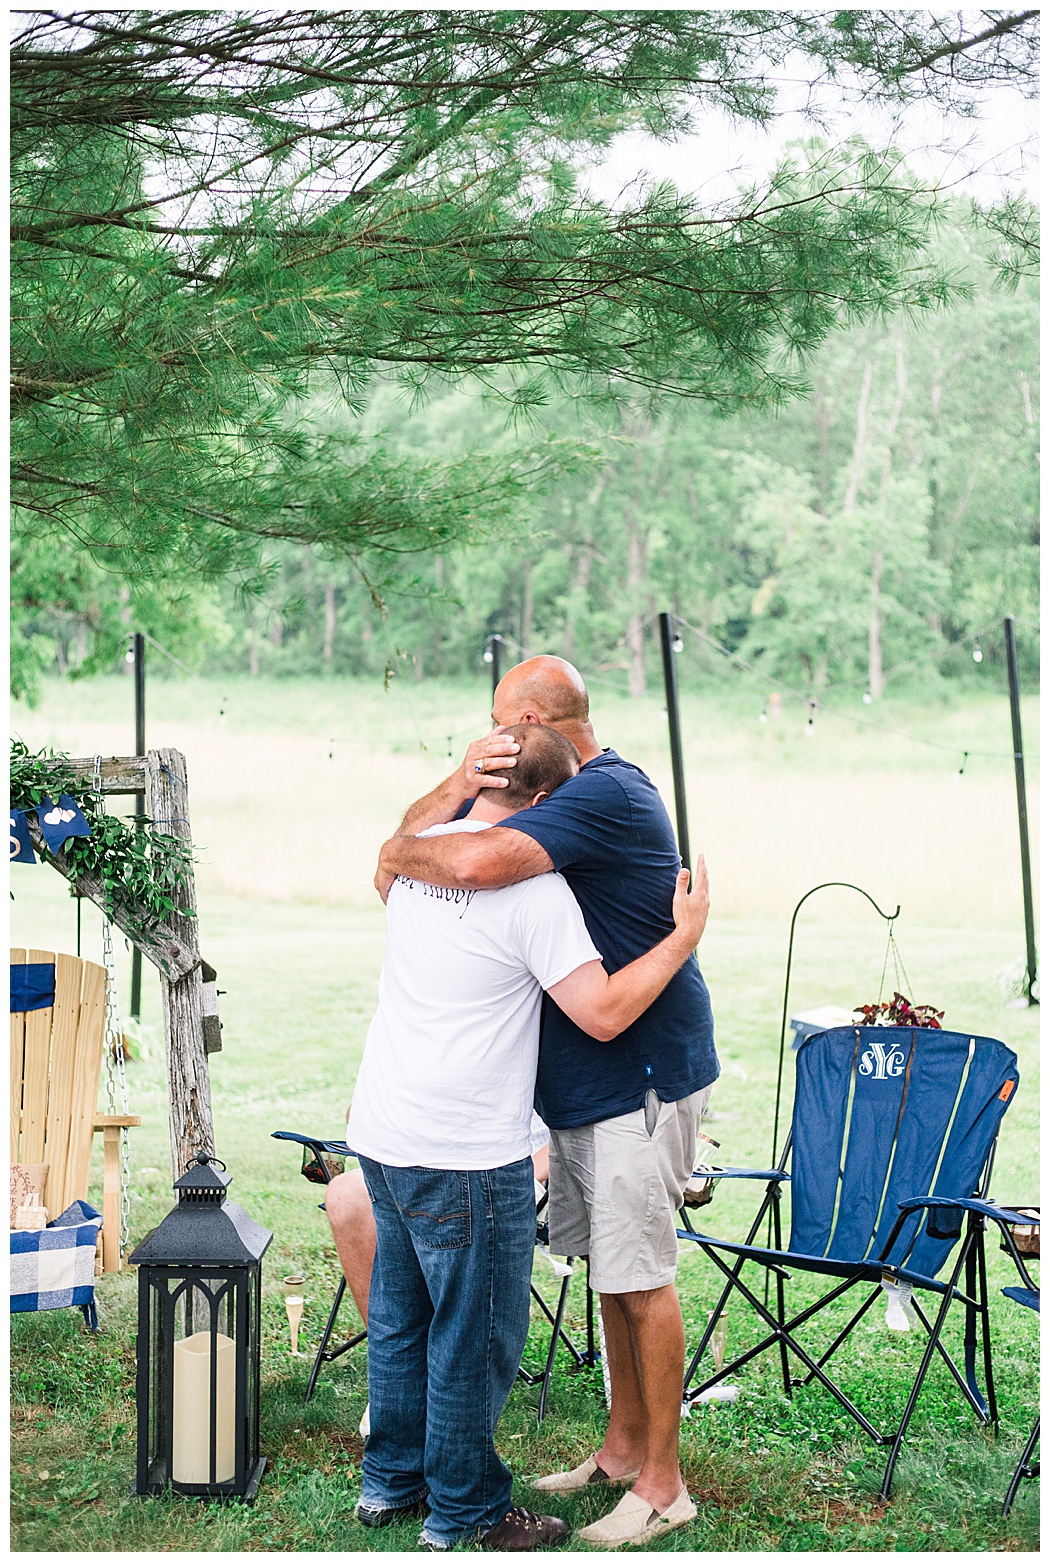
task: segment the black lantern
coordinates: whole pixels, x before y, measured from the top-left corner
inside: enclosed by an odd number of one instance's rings
[[[129,1261],[139,1266],[137,1361],[138,1442],[136,1492],[147,1496],[170,1490],[189,1496],[253,1501],[266,1463],[259,1455],[261,1260],[273,1237],[225,1196],[231,1179],[223,1164],[201,1151],[175,1185],[179,1203],[138,1246]]]

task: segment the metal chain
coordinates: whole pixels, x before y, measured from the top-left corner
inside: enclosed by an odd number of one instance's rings
[[[106,983],[105,1042],[107,1107],[109,1115],[129,1115],[129,1102],[125,1063],[123,1028],[120,1014],[112,940],[112,927],[109,917],[103,912],[102,937]],[[125,1252],[129,1244],[130,1194],[130,1151],[129,1132],[127,1126],[120,1128],[121,1163],[120,1174],[120,1251]],[[99,808],[104,809],[101,787],[101,755],[95,754],[92,787],[99,800]]]

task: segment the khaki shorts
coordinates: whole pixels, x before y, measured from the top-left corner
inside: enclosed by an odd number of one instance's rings
[[[611,1294],[656,1289],[674,1282],[677,1260],[676,1216],[683,1203],[683,1191],[694,1169],[697,1135],[712,1085],[677,1102],[665,1103],[650,1089],[643,1108],[583,1127],[551,1130],[549,1223],[551,1252],[578,1257],[589,1256],[591,1286],[597,1291]]]

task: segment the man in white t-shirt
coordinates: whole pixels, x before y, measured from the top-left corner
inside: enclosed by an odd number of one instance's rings
[[[495,890],[450,890],[399,877],[389,894],[387,944],[377,1012],[372,1022],[348,1120],[347,1141],[358,1155],[375,1216],[377,1243],[368,1314],[370,1419],[359,1518],[373,1527],[430,1502],[420,1547],[440,1551],[475,1537],[489,1550],[526,1550],[562,1542],[569,1532],[564,1522],[511,1506],[512,1475],[496,1454],[492,1437],[519,1365],[529,1324],[529,1289],[535,1234],[532,1109],[543,991],[598,1040],[611,1040],[636,1019],[663,989],[699,941],[707,916],[707,880],[701,859],[692,893],[684,869],[674,898],[675,931],[645,955],[611,976],[605,972],[573,893],[555,872]],[[511,730],[521,749],[506,789],[481,793],[468,817],[426,833],[481,830],[542,799],[579,770],[575,746],[555,730],[530,723]]]

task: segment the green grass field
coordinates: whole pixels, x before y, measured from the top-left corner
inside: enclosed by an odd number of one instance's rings
[[[234,1175],[233,1196],[276,1233],[265,1264],[264,1449],[271,1463],[253,1509],[132,1498],[134,1277],[105,1277],[97,1288],[102,1332],[87,1338],[74,1311],[13,1319],[13,1548],[22,1551],[413,1550],[414,1527],[367,1532],[353,1518],[362,1448],[356,1429],[367,1396],[363,1350],[325,1369],[310,1408],[302,1405],[309,1360],[289,1357],[280,1281],[287,1272],[308,1274],[303,1348],[318,1338],[337,1272],[317,1189],[299,1178],[297,1156],[268,1137],[279,1126],[339,1134],[376,993],[384,917],[368,891],[374,849],[405,803],[447,768],[442,728],[457,752],[485,718],[485,686],[368,687],[317,682],[294,685],[152,684],[149,741],[179,745],[189,755],[192,816],[203,859],[199,880],[202,946],[223,988],[224,1051],[211,1060],[217,1145]],[[711,860],[716,910],[700,951],[716,1009],[722,1072],[707,1125],[728,1164],[764,1164],[769,1151],[787,921],[796,896],[823,877],[855,879],[885,904],[903,904],[898,940],[916,999],[945,1007],[947,1024],[1000,1037],[1018,1052],[1022,1086],[1004,1122],[992,1193],[1003,1202],[1038,1200],[1038,1012],[1006,1007],[998,974],[1023,952],[1009,762],[971,759],[961,786],[946,750],[861,751],[844,721],[806,738],[797,719],[760,727],[740,698],[685,700],[694,838]],[[889,1507],[877,1506],[881,1457],[821,1390],[782,1397],[771,1358],[744,1371],[737,1404],[696,1408],[683,1427],[684,1469],[701,1513],[697,1524],[660,1544],[667,1550],[1036,1550],[1038,1489],[1027,1482],[1008,1521],[997,1515],[1009,1473],[1036,1409],[1036,1319],[1002,1299],[994,1314],[1003,1424],[997,1442],[977,1427],[941,1368],[932,1373]],[[828,890],[801,921],[792,1007],[874,998],[886,949],[880,923],[856,896]],[[528,1477],[583,1454],[601,1434],[601,1373],[570,1373],[561,1357],[546,1423],[536,1427],[537,1390],[517,1385],[500,1428],[501,1451],[522,1478],[517,1499],[529,1502]],[[139,1238],[171,1205],[163,1050],[156,985],[147,968],[142,1033],[146,1055],[130,1067],[131,1109],[144,1119],[133,1135],[132,1240]],[[14,727],[34,746],[51,741],[74,753],[126,751],[130,686],[116,679],[50,687],[40,711],[16,711]],[[920,1341],[887,1333],[876,1306],[840,1359],[843,1386],[886,1419],[902,1407]],[[879,720],[967,747],[1010,750],[1005,700],[883,707]],[[16,870],[12,943],[75,950],[75,907],[56,874]],[[598,700],[599,735],[667,782],[659,701]],[[696,1339],[718,1290],[702,1255],[686,1253],[679,1268],[688,1337]],[[712,1232],[740,1236],[752,1207],[748,1193],[722,1187],[704,1219]],[[545,1503],[579,1525],[599,1515],[604,1498]],[[99,958],[99,914],[84,907],[83,953]],[[729,1349],[750,1338],[747,1318],[730,1312]],[[576,1276],[569,1325],[582,1329],[584,1290]],[[1005,1260],[994,1255],[992,1285],[1010,1283]],[[537,1362],[545,1342],[537,1322],[528,1353]],[[538,1281],[551,1294],[554,1276],[540,1259]],[[121,948],[119,972],[126,1004],[128,956]],[[791,1281],[791,1299],[808,1298],[807,1281]],[[439,742],[421,750],[411,724]]]

